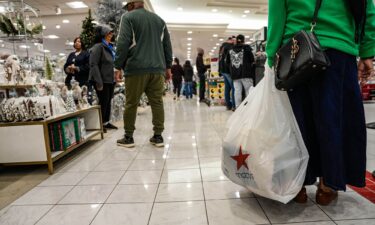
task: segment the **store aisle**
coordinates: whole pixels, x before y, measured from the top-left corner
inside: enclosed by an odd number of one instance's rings
[[[180,225],[184,224],[199,225],[291,224],[324,225],[375,224],[375,205],[351,190],[346,193],[340,193],[339,201],[331,206],[321,207],[313,202],[315,188],[309,188],[310,199],[307,205],[300,205],[293,203],[285,205],[258,197],[227,180],[220,168],[221,141],[224,135],[225,120],[232,114],[221,107],[209,108],[205,105],[200,105],[194,101],[173,102],[169,97],[166,101],[166,130],[164,137],[167,144],[164,149],[156,149],[147,142],[152,133],[150,109],[141,113],[138,118],[135,139],[137,147],[131,150],[115,146],[115,141],[122,136],[122,130],[107,134],[105,140],[96,144],[60,169],[52,176],[0,212],[0,224],[12,225],[16,224],[29,225],[35,224],[88,225],[114,225],[121,224],[132,225],[163,224]],[[375,139],[375,133],[369,133],[371,144]]]

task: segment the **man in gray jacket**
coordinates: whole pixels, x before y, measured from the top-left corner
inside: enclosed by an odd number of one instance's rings
[[[159,16],[144,9],[144,0],[129,0],[124,7],[128,12],[123,15],[121,21],[119,34],[117,40],[117,48],[115,60],[115,77],[117,81],[122,79],[122,70],[124,71],[125,79],[125,91],[126,98],[124,118],[125,133],[124,138],[117,141],[118,145],[131,148],[135,146],[133,135],[135,128],[137,109],[142,94],[146,93],[152,110],[154,130],[154,136],[149,140],[152,144],[158,147],[163,147],[164,143],[162,135],[164,128],[164,115],[163,98],[165,75],[171,78],[172,53],[172,49],[169,32],[165,23]]]

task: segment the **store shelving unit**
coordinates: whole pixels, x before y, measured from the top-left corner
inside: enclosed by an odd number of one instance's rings
[[[100,134],[102,139],[104,139],[101,116],[101,111],[99,106],[93,106],[85,109],[52,117],[42,121],[21,122],[11,123],[0,123],[0,164],[5,165],[30,165],[43,164],[48,165],[48,169],[50,174],[54,173],[53,163],[81,146],[95,137]],[[63,151],[52,152],[50,147],[49,124],[74,117],[83,117],[85,120],[85,125],[87,133],[83,141]]]

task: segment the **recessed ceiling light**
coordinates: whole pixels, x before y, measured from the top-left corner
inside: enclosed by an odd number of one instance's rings
[[[246,42],[247,45],[248,43],[248,45],[252,43],[250,42]]]
[[[213,37],[218,37],[218,34],[213,34]]]
[[[218,40],[220,41],[224,41],[224,39],[222,38],[220,39]]]
[[[56,39],[60,38],[56,35],[47,35],[49,36],[45,36],[45,38],[52,39]]]
[[[191,41],[193,39],[191,38],[187,38],[188,41]]]
[[[250,10],[245,10],[244,13],[248,14],[249,12],[250,14]]]
[[[190,46],[193,44],[189,43],[186,45]]]
[[[211,50],[211,52],[215,52],[215,50]]]
[[[65,56],[67,54],[63,53],[59,53],[59,56]]]
[[[212,9],[212,12],[218,12],[218,9]]]
[[[4,48],[5,46],[5,44],[3,44],[0,46]]]
[[[0,39],[0,43],[3,43],[5,41],[1,40]]]
[[[46,53],[50,53],[50,50],[45,50],[42,52]]]
[[[76,9],[84,8],[88,8],[88,7],[84,2],[80,1],[74,1],[72,2],[68,2],[65,4],[71,8]]]
[[[178,7],[177,10],[179,11],[183,11],[183,8],[182,7]]]
[[[28,49],[31,47],[27,45],[20,45],[19,48]]]
[[[191,51],[186,52],[189,54],[191,54]]]
[[[41,27],[44,29],[42,30],[46,30],[46,26]]]
[[[251,37],[248,35],[246,35],[245,38],[247,38],[247,39]]]
[[[244,18],[246,18],[248,16],[244,14],[244,15],[241,16]]]
[[[216,43],[216,46],[220,46],[220,43]]]
[[[56,25],[56,29],[60,29],[61,27],[61,25]]]
[[[66,19],[62,21],[65,25],[66,24],[70,23],[70,21]]]
[[[191,50],[191,47],[188,47],[187,50]]]
[[[212,48],[215,50],[218,48],[216,46]]]
[[[193,33],[193,31],[189,31],[186,33],[191,34]]]

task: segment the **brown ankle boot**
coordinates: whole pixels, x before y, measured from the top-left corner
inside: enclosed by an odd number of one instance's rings
[[[317,204],[324,206],[326,206],[332,203],[332,202],[338,198],[338,192],[333,190],[329,190],[329,191],[318,188],[316,195],[316,200]]]
[[[306,192],[306,188],[304,186],[301,190],[293,200],[295,202],[300,204],[304,204],[307,203],[308,197]]]

